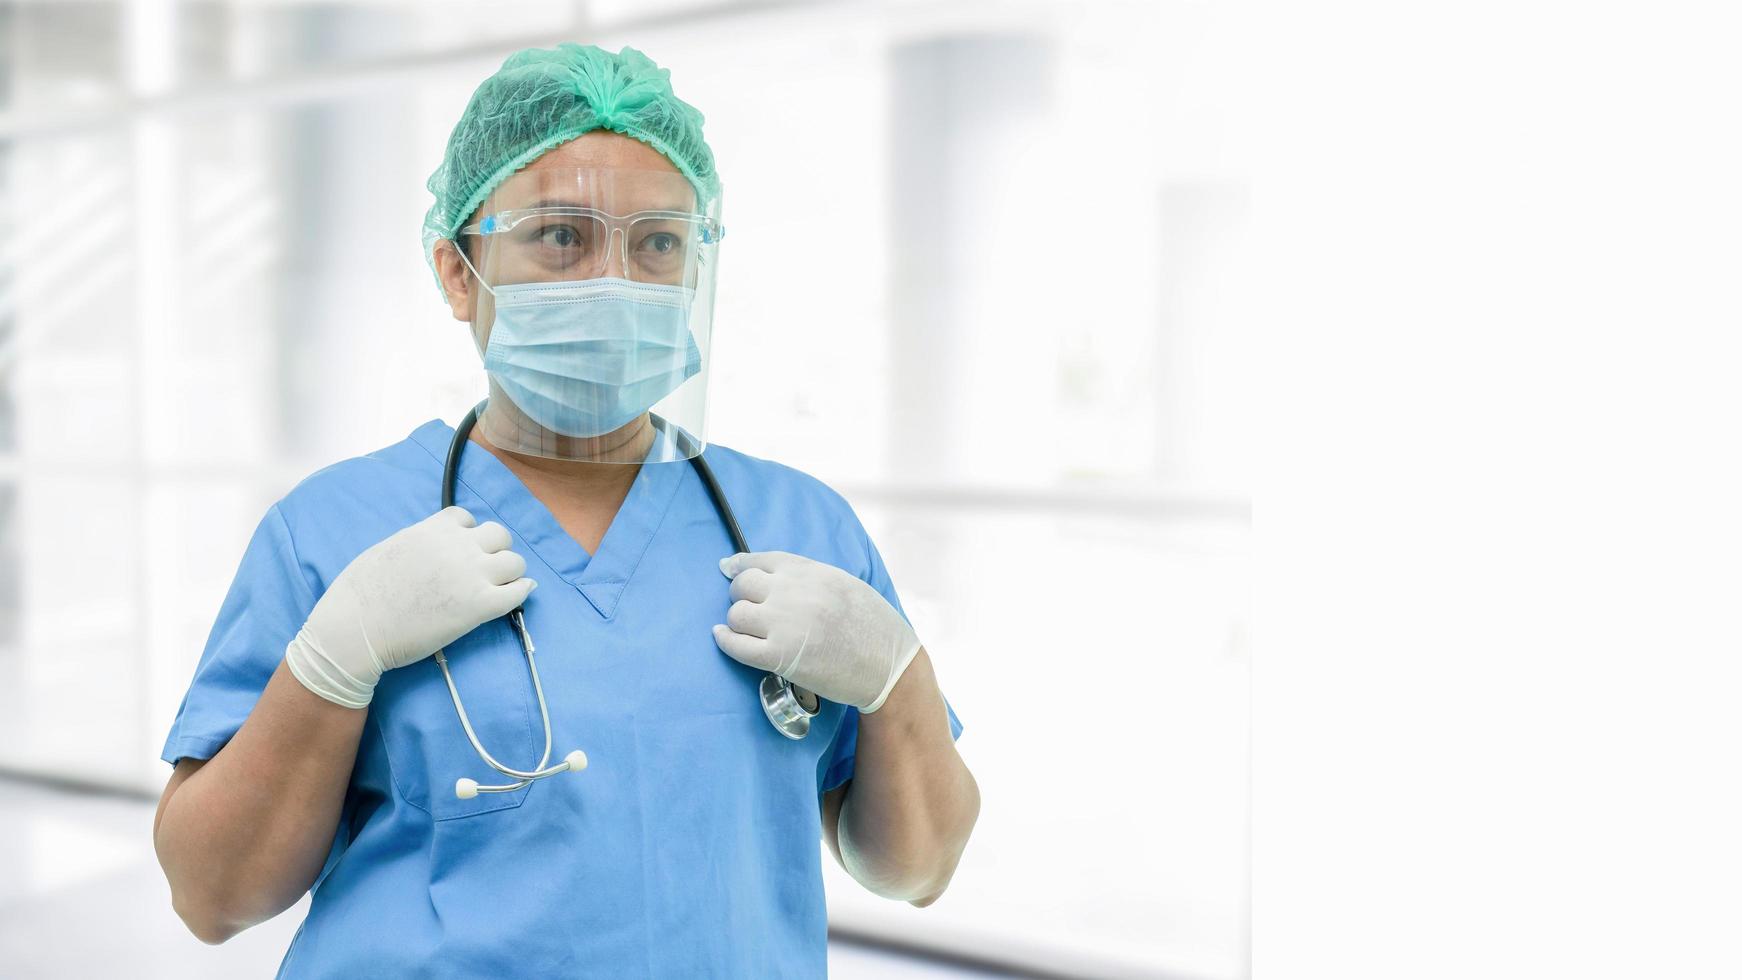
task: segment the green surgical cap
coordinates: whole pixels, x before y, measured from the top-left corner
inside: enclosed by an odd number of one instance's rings
[[[425,255],[434,270],[433,247],[438,239],[453,238],[464,221],[503,181],[550,148],[596,129],[608,129],[643,141],[666,156],[696,189],[698,208],[705,210],[720,191],[713,155],[702,136],[703,114],[674,95],[669,73],[638,50],[626,46],[615,55],[595,46],[564,43],[553,49],[528,49],[513,54],[477,88],[449,139],[444,159],[427,183],[435,198],[422,224]]]

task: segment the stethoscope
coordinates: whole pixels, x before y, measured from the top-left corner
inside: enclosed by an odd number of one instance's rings
[[[536,767],[529,772],[506,767],[489,754],[473,729],[442,649],[434,653],[465,734],[476,752],[492,769],[517,781],[507,785],[482,785],[470,778],[457,779],[455,793],[461,799],[472,799],[479,793],[511,792],[527,785],[532,781],[567,771],[579,772],[587,766],[586,754],[577,748],[556,765],[546,767],[551,753],[552,731],[546,701],[534,658],[534,646],[526,626],[523,608],[516,608],[506,615],[520,639],[539,706],[544,732],[544,751]],[[771,672],[765,675],[758,688],[764,712],[776,730],[790,739],[804,739],[820,707],[816,695]],[[677,440],[707,489],[738,553],[749,552],[748,544],[717,480],[689,435],[650,412],[649,416],[657,430]],[[446,458],[442,480],[441,508],[453,506],[456,476],[462,451],[484,402],[470,410],[455,430]]]

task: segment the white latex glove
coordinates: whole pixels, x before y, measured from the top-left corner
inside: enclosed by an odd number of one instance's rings
[[[336,577],[287,648],[285,657],[293,674],[310,691],[334,703],[354,708],[367,707],[381,674],[420,660],[480,625],[519,607],[536,583],[523,576],[526,561],[511,550],[508,529],[493,521],[479,525],[465,508],[451,506],[384,539],[360,554]]]
[[[867,714],[879,709],[920,647],[920,640],[899,612],[873,587],[846,571],[800,556],[782,552],[739,553],[721,560],[721,571],[732,579],[727,624],[714,626],[715,641],[726,654],[751,667],[771,671],[826,699],[855,706]]]

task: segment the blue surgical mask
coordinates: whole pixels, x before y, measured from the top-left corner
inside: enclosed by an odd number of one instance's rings
[[[700,370],[701,355],[687,324],[695,290],[680,286],[634,282],[620,278],[495,286],[494,317],[483,365],[519,409],[541,427],[565,436],[592,437],[611,432],[629,423]]]

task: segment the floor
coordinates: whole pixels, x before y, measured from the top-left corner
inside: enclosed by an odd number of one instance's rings
[[[207,947],[193,938],[174,915],[150,842],[152,802],[61,790],[30,783],[0,780],[5,806],[0,809],[0,864],[13,870],[0,878],[0,975],[10,978],[117,976],[182,980],[272,976],[302,914],[302,905],[217,947]],[[830,975],[838,980],[955,980],[1002,977],[1008,974],[973,971],[839,942],[830,946]]]

